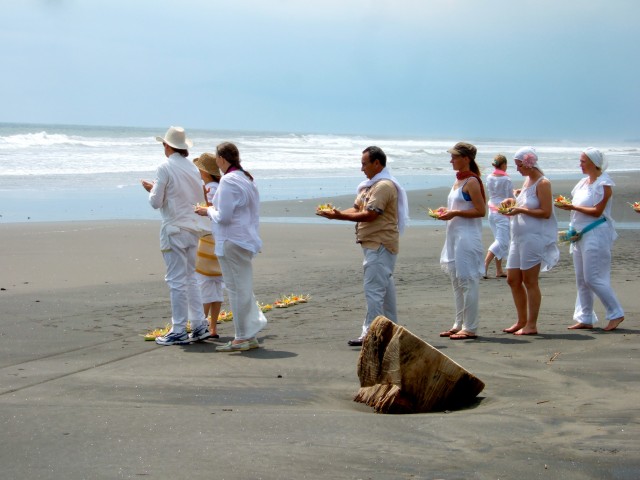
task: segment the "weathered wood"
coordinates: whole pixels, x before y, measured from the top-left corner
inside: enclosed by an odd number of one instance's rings
[[[357,369],[361,387],[354,400],[369,405],[378,413],[417,413],[450,409],[470,404],[484,388],[484,383],[451,359],[401,326],[399,326],[382,316],[378,316],[372,324],[364,341],[358,362]]]

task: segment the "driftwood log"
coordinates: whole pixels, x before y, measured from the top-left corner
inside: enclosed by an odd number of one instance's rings
[[[361,387],[353,400],[369,405],[378,413],[418,413],[459,408],[472,403],[484,387],[484,383],[448,357],[401,326],[399,326],[382,316],[378,316],[372,324],[362,346],[357,369]]]

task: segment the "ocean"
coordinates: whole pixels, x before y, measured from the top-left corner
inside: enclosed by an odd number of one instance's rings
[[[155,137],[163,135],[167,128],[153,128],[0,124],[0,223],[122,219],[157,219],[160,215],[148,205],[146,193],[140,185],[140,179],[153,179],[155,168],[163,159],[163,151]],[[240,150],[243,165],[255,178],[263,201],[323,198],[354,193],[355,186],[364,178],[360,170],[361,150],[370,145],[378,145],[387,153],[389,169],[409,191],[450,185],[453,174],[446,151],[458,140],[452,139],[406,137],[193,130],[187,129],[187,134],[194,142],[191,159],[206,151],[212,152],[221,141],[233,141]],[[485,174],[492,170],[491,161],[496,154],[503,152],[509,159],[521,145],[533,145],[539,153],[540,164],[549,178],[580,178],[579,156],[582,149],[590,145],[564,142],[466,139],[478,147],[478,164]],[[640,171],[640,141],[595,145],[607,154],[610,172]]]

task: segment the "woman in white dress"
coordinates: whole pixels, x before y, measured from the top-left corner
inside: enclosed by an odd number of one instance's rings
[[[603,330],[608,331],[615,330],[624,319],[624,312],[610,284],[611,264],[611,249],[617,236],[614,222],[611,216],[612,187],[616,185],[605,171],[607,166],[604,155],[597,148],[589,147],[580,155],[580,166],[586,177],[579,181],[572,191],[572,204],[558,207],[571,212],[571,227],[578,232],[582,232],[579,240],[571,244],[570,250],[573,256],[577,288],[577,295],[573,320],[577,323],[567,328],[572,329],[592,329],[598,320],[594,309],[594,297],[597,296],[605,307],[605,313],[608,324]]]
[[[512,207],[509,213],[511,217],[511,239],[507,265],[507,281],[511,289],[517,313],[517,322],[502,331],[518,335],[537,335],[537,322],[541,301],[541,294],[538,281],[540,272],[550,270],[559,261],[559,251],[557,247],[557,223],[553,210],[551,183],[544,175],[538,164],[538,157],[533,147],[524,147],[517,151],[514,158],[517,169],[525,179],[522,189],[518,193],[515,200],[505,200],[503,205]]]
[[[483,273],[482,220],[486,211],[486,200],[479,169],[475,161],[477,148],[469,143],[459,142],[450,150],[452,167],[456,172],[456,180],[448,197],[447,209],[437,218],[447,221],[445,245],[442,250],[440,262],[442,268],[450,277],[455,298],[456,314],[454,324],[450,330],[440,333],[440,337],[448,337],[453,340],[475,339],[479,321],[478,309],[479,299],[479,280]]]
[[[489,223],[491,229],[494,237],[494,241],[489,247],[485,258],[484,269],[484,279],[488,278],[488,269],[491,262],[495,259],[496,269],[496,278],[503,278],[507,276],[502,267],[502,259],[508,255],[510,238],[510,218],[498,212],[498,208],[503,201],[509,198],[513,198],[513,185],[510,178],[506,173],[508,161],[504,155],[498,154],[493,160],[492,165],[495,169],[494,172],[487,176],[486,184],[487,188],[489,213],[488,215]]]

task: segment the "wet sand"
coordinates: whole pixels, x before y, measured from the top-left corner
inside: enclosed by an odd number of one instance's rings
[[[143,340],[142,333],[170,322],[169,300],[158,243],[159,221],[76,222],[0,225],[2,244],[0,278],[0,417],[2,421],[0,460],[6,478],[196,478],[495,479],[499,478],[632,479],[640,477],[640,434],[638,397],[639,301],[639,229],[621,229],[614,250],[612,280],[627,317],[616,332],[595,330],[569,331],[575,296],[574,273],[567,246],[562,248],[560,265],[540,278],[543,297],[538,336],[520,338],[500,332],[513,323],[513,302],[504,278],[481,281],[479,340],[454,342],[437,336],[452,323],[453,301],[448,280],[437,264],[444,237],[444,225],[411,226],[402,238],[396,271],[400,323],[485,381],[486,387],[473,407],[457,411],[401,416],[376,415],[369,407],[351,401],[359,386],[356,370],[359,351],[345,342],[359,334],[364,312],[360,247],[354,243],[353,224],[325,221],[319,224],[262,224],[264,248],[255,261],[255,292],[260,302],[269,303],[285,293],[311,294],[309,303],[268,312],[269,324],[259,337],[263,348],[246,353],[216,354],[215,345],[230,340],[234,330],[229,322],[219,325],[220,341],[164,348]],[[625,202],[640,200],[639,175],[616,176],[614,218],[626,223],[640,220]],[[312,217],[317,200],[264,203],[262,217]],[[443,205],[446,189],[410,193],[411,217],[427,219],[419,207]],[[554,182],[554,193],[570,193],[573,182]],[[328,200],[346,208],[353,197],[342,197]],[[492,239],[488,227],[484,233],[485,249]]]

